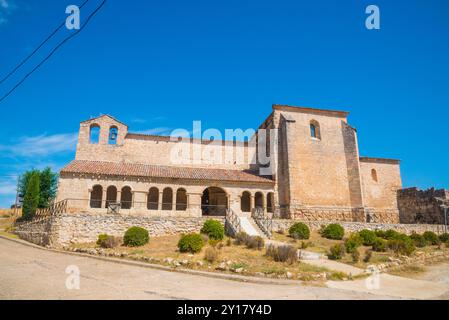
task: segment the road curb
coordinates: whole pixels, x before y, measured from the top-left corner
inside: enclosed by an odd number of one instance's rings
[[[269,279],[238,275],[224,274],[180,268],[174,268],[166,266],[130,260],[107,257],[87,254],[87,253],[72,252],[58,249],[43,247],[33,243],[31,243],[21,239],[10,238],[0,234],[0,239],[6,240],[27,246],[42,250],[69,255],[89,258],[118,264],[142,267],[144,268],[155,269],[170,272],[176,272],[193,275],[232,281],[261,284],[290,285],[300,285],[304,286],[303,282],[298,280],[278,279]]]

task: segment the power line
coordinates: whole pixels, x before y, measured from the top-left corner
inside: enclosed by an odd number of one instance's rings
[[[82,25],[80,29],[73,33],[58,44],[40,63],[27,74],[8,92],[1,98],[0,99],[0,103],[10,95],[18,87],[33,73],[49,59],[54,53],[68,41],[75,36],[80,33],[89,22],[94,15],[103,7],[107,0],[103,0],[103,2],[90,14],[86,20],[86,22]]]
[[[5,81],[12,75],[22,66],[51,38],[65,25],[65,19],[45,40],[40,43],[38,47],[34,50],[26,57],[13,69],[2,79],[0,80],[0,84],[1,84]],[[79,8],[81,9],[89,0],[86,0]]]

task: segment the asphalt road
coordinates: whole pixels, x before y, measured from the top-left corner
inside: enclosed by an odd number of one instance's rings
[[[388,297],[346,290],[296,285],[258,284],[241,282],[146,268],[137,266],[132,266],[94,259],[89,257],[71,255],[43,250],[0,238],[0,299],[180,299],[215,299],[219,300],[236,299],[375,299],[389,298]],[[80,273],[79,282],[79,289],[76,288],[76,273],[66,274],[67,266],[71,266],[72,273],[78,269]],[[69,289],[65,286],[67,281],[70,286],[75,289]]]

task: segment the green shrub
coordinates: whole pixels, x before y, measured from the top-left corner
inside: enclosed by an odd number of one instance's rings
[[[322,235],[326,238],[329,239],[340,240],[343,238],[344,234],[344,229],[341,225],[337,224],[329,224],[328,226],[324,228]]]
[[[365,246],[372,246],[377,237],[375,232],[367,229],[364,229],[360,231],[359,234],[362,239],[362,244]]]
[[[191,234],[182,235],[178,243],[178,247],[181,253],[182,252],[187,252],[196,253],[200,251],[203,247],[205,243],[204,240],[200,234],[196,233],[189,233]]]
[[[142,246],[148,243],[149,241],[149,234],[147,230],[143,228],[135,226],[133,226],[126,231],[124,236],[123,241],[126,246]]]
[[[345,242],[345,248],[347,253],[353,253],[357,248],[361,246],[363,240],[358,233],[353,233]]]
[[[442,243],[445,243],[449,241],[449,233],[444,233],[440,235],[439,234],[439,238]]]
[[[389,249],[393,251],[397,254],[406,255],[408,256],[412,254],[415,250],[416,249],[411,238],[406,236],[396,239],[392,239],[388,240],[387,245]]]
[[[387,241],[381,238],[376,238],[373,243],[372,246],[372,250],[376,252],[385,252],[387,249]]]
[[[297,261],[298,260],[298,256],[297,249],[290,245],[275,245],[271,244],[267,247],[266,251],[266,255],[271,257],[277,262],[287,262],[291,264]]]
[[[289,235],[295,239],[309,239],[310,235],[310,230],[308,226],[306,224],[302,223],[296,223],[292,225],[289,230]]]
[[[421,248],[427,246],[428,243],[427,242],[423,235],[418,234],[416,233],[412,233],[410,236],[413,242],[416,247],[420,247]]]
[[[205,221],[202,228],[200,232],[204,234],[208,235],[209,238],[215,240],[222,240],[224,237],[225,232],[223,224],[216,220],[210,219]]]
[[[262,250],[264,248],[265,244],[265,242],[263,238],[259,236],[250,236],[246,239],[246,243],[245,244],[247,248],[252,249]]]
[[[104,248],[114,248],[120,245],[121,243],[120,239],[116,237],[110,235],[104,234],[100,234],[98,237],[96,244],[101,247]]]
[[[345,256],[345,246],[342,244],[336,244],[331,247],[330,247],[329,251],[327,255],[329,259],[334,260],[338,260]]]
[[[427,231],[423,233],[424,240],[425,239],[429,244],[434,245],[438,245],[440,242],[439,237],[434,232],[430,231]]]
[[[390,229],[386,231],[384,237],[386,240],[397,239],[399,238],[401,234],[398,232],[392,229]]]
[[[376,236],[381,238],[385,239],[386,235],[385,234],[386,232],[382,230],[376,230],[374,231]]]
[[[243,232],[238,232],[235,236],[235,244],[239,245],[243,245],[246,244],[247,240],[249,237],[249,235],[247,233]]]

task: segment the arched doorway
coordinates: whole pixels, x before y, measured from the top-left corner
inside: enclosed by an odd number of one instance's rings
[[[181,211],[185,211],[187,208],[187,194],[185,189],[184,188],[180,188],[177,190],[176,197],[176,210]]]
[[[201,207],[203,215],[216,216],[225,216],[228,205],[227,196],[226,192],[222,189],[218,187],[207,187],[203,192],[201,200]]]
[[[172,210],[173,204],[173,192],[171,188],[167,187],[163,190],[162,199],[162,210]]]
[[[262,192],[256,192],[255,195],[255,208],[258,209],[263,209],[264,207],[264,196]]]
[[[103,189],[101,185],[94,185],[91,191],[90,204],[91,209],[92,208],[100,208],[102,207],[102,203]]]
[[[132,192],[130,187],[128,186],[126,186],[122,188],[121,193],[121,208],[124,209],[130,209],[132,206]]]
[[[267,212],[272,213],[274,213],[274,194],[273,192],[269,192],[267,195]]]
[[[158,188],[154,187],[150,187],[147,199],[147,209],[152,210],[158,210],[159,200],[159,192]]]
[[[108,208],[111,203],[116,203],[117,201],[117,188],[114,186],[110,186],[107,188],[106,197],[106,203],[105,207]]]
[[[245,190],[242,194],[241,199],[241,211],[244,212],[250,212],[251,210],[251,196],[250,192],[246,191]]]

